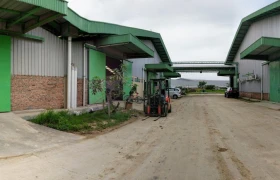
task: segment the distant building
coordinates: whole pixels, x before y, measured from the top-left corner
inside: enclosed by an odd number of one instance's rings
[[[193,88],[197,88],[200,81],[204,81],[207,82],[207,85],[214,85],[221,88],[223,87],[227,87],[228,83],[229,85],[229,80],[196,80],[180,78],[178,79],[172,79],[171,82],[171,86],[174,87],[182,86],[183,87]]]

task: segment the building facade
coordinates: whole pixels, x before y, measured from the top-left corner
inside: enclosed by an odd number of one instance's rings
[[[126,77],[130,83],[123,85],[123,90],[127,95],[133,82],[139,83],[139,87],[143,87],[143,82],[148,79],[144,64],[156,64],[161,63],[170,64],[171,61],[162,39],[159,33],[124,26],[101,22],[91,21],[80,16],[68,7],[66,2],[58,0],[50,0],[52,3],[41,0],[23,0],[11,1],[3,0],[6,2],[0,3],[0,16],[1,20],[0,25],[0,51],[1,55],[0,60],[0,112],[35,109],[50,109],[73,108],[90,104],[101,103],[105,98],[104,93],[93,95],[90,91],[88,81],[95,77],[98,77],[105,80],[113,73],[112,70],[123,64],[127,67]]]
[[[235,65],[239,74],[235,76],[236,84],[239,88],[240,96],[258,99],[269,100],[275,102],[280,102],[280,93],[279,89],[280,85],[280,55],[279,51],[280,25],[280,2],[278,1],[244,18],[241,22],[230,49],[225,64]]]

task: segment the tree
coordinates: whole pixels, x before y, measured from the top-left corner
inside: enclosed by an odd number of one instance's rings
[[[203,81],[199,81],[198,88],[204,88],[207,83],[208,82]]]
[[[113,104],[113,97],[119,97],[123,95],[124,94],[123,89],[123,85],[125,85],[129,79],[130,78],[125,77],[125,73],[127,69],[125,65],[121,64],[119,68],[113,69],[112,75],[108,76],[106,79],[102,79],[98,77],[94,77],[93,79],[89,81],[89,88],[92,94],[95,95],[99,92],[104,92],[107,100],[108,115],[111,116],[111,113],[115,113],[118,107],[119,107],[119,102],[116,107]],[[113,107],[113,109],[111,112],[111,107]]]
[[[215,89],[215,85],[207,85],[206,84],[205,89],[210,90],[214,90]]]

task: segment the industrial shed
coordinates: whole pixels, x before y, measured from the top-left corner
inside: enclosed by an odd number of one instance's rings
[[[258,99],[269,100],[275,102],[280,102],[280,52],[279,54],[280,46],[280,2],[278,1],[273,3],[242,19],[229,51],[225,64],[230,65],[235,65],[238,71],[238,75],[235,76],[235,86],[240,88],[240,96]]]
[[[94,96],[102,96],[101,94],[93,96],[89,91],[88,81],[95,76],[106,79],[110,74],[111,69],[117,68],[122,63],[126,65],[128,70],[126,76],[131,79],[131,83],[136,82],[143,86],[144,81],[148,79],[149,72],[146,71],[145,64],[151,64],[160,63],[169,65],[171,61],[161,35],[157,33],[140,29],[113,24],[88,20],[80,16],[68,7],[67,2],[60,0],[5,0],[0,2],[0,40],[1,46],[0,51],[1,55],[0,64],[0,78],[1,82],[0,87],[0,112],[34,109],[67,108],[73,108],[90,104],[100,103],[100,99]],[[123,88],[125,94],[129,92],[131,84],[126,84]],[[155,72],[155,76],[160,76],[162,72]]]

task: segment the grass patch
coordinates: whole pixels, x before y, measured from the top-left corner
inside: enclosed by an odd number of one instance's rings
[[[204,92],[201,90],[199,90],[195,92],[189,92],[186,94],[224,94],[225,92],[225,90],[221,89],[223,90],[205,90]]]
[[[71,114],[67,111],[62,111],[56,112],[52,110],[47,111],[42,113],[30,120],[31,122],[42,125],[59,130],[63,131],[72,132],[80,132],[85,133],[96,130],[100,131],[104,129],[119,125],[124,122],[129,120],[133,116],[138,116],[140,113],[134,110],[130,111],[122,110],[115,113],[110,117],[106,114],[104,110],[97,111],[92,113],[85,113],[78,115]]]

